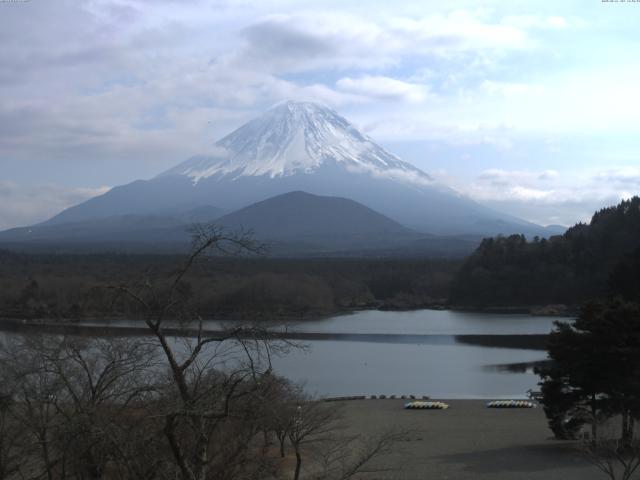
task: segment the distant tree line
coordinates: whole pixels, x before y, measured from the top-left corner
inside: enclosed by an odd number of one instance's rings
[[[451,304],[484,307],[489,306],[562,304],[576,306],[590,299],[602,297],[608,294],[610,284],[618,290],[622,288],[639,291],[637,276],[629,280],[634,267],[640,265],[640,198],[634,197],[615,206],[603,209],[594,214],[590,224],[578,224],[571,228],[563,235],[545,239],[535,238],[530,241],[521,235],[485,239],[474,253],[466,260],[457,274],[451,288]],[[612,284],[609,279],[613,275],[624,279],[619,285]]]
[[[182,292],[194,308],[207,318],[227,318],[246,319],[311,318],[354,309],[371,308],[416,308],[445,303],[450,283],[459,265],[458,261],[419,259],[318,259],[230,258],[216,257],[195,266],[181,284]],[[106,254],[97,255],[45,254],[24,254],[0,251],[0,317],[61,319],[66,320],[108,316],[131,318],[139,315],[139,307],[128,299],[120,298],[115,302],[107,286],[120,282],[134,282],[150,276],[160,283],[181,264],[181,256]]]

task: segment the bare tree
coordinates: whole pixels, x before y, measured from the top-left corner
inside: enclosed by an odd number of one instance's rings
[[[0,371],[3,386],[10,388],[8,394],[13,404],[11,411],[12,420],[21,426],[25,435],[25,447],[24,456],[20,470],[21,476],[25,478],[46,478],[50,480],[56,478],[56,471],[64,459],[65,451],[63,446],[56,444],[56,433],[63,424],[57,412],[56,403],[60,398],[59,394],[62,389],[62,382],[45,367],[43,358],[29,348],[30,343],[23,339],[13,338],[3,344]]]
[[[278,445],[279,456],[283,459],[286,455],[286,446],[289,432],[296,417],[297,406],[302,390],[300,386],[293,384],[285,378],[271,373],[263,377],[263,383],[264,387],[260,404],[260,427],[263,433],[263,449],[267,449],[271,444],[270,436],[275,435]]]
[[[596,467],[611,480],[630,480],[640,466],[640,440],[636,439],[619,439],[610,424],[600,423],[598,427],[600,433],[597,439],[592,439],[583,443],[582,449],[588,461]]]
[[[164,283],[148,275],[140,284],[112,287],[141,313],[152,338],[74,338],[46,335],[12,339],[0,351],[0,480],[17,476],[23,480],[64,479],[220,480],[281,478],[283,462],[269,452],[269,435],[276,434],[281,457],[285,457],[287,442],[296,455],[294,478],[300,479],[304,456],[310,478],[344,480],[371,470],[372,460],[386,453],[396,437],[387,433],[367,442],[356,436],[342,436],[339,408],[304,395],[302,388],[272,373],[271,356],[291,346],[274,338],[264,327],[234,325],[207,333],[202,318],[190,308],[187,274],[212,251],[219,254],[255,253],[260,250],[246,233],[228,235],[219,227],[196,227],[192,254]],[[260,433],[264,441],[260,449]]]
[[[395,470],[387,465],[379,462],[380,458],[393,452],[393,446],[399,441],[405,438],[408,432],[390,430],[378,434],[372,437],[365,439],[358,435],[338,437],[321,445],[314,453],[314,459],[319,467],[317,472],[312,476],[316,480],[347,480],[362,474],[378,474]],[[379,464],[374,465],[377,459]]]
[[[224,452],[228,458],[239,459],[248,442],[239,443],[235,450],[225,452],[228,443],[214,441],[216,434],[230,428],[229,421],[235,418],[235,428],[246,418],[246,402],[260,392],[259,379],[270,370],[270,354],[265,332],[255,328],[234,327],[214,336],[205,336],[203,321],[197,313],[190,310],[182,293],[185,277],[198,261],[211,252],[227,255],[259,252],[260,248],[253,240],[249,233],[229,234],[217,226],[195,226],[193,250],[183,266],[176,271],[166,289],[160,290],[148,277],[139,288],[123,285],[116,289],[134,301],[143,313],[145,323],[156,339],[164,356],[169,373],[165,391],[166,406],[162,414],[164,421],[163,431],[181,478],[188,480],[205,480],[212,477],[212,470],[217,463],[231,469],[239,462],[215,462]],[[177,339],[168,334],[165,329],[168,319],[179,320],[181,332],[194,334],[192,338]],[[218,469],[216,476],[220,477],[226,474]],[[248,436],[255,434],[249,430]]]
[[[57,402],[58,411],[65,421],[62,440],[72,451],[73,470],[82,473],[85,478],[102,478],[107,465],[119,452],[114,436],[115,432],[120,429],[136,404],[146,403],[155,391],[154,372],[154,349],[146,341],[125,339],[98,339],[84,340],[66,339],[53,349],[41,351],[45,357],[47,366],[53,374],[60,378],[64,386],[62,392],[65,403]]]
[[[298,390],[295,410],[288,426],[288,437],[296,456],[296,461],[293,479],[297,480],[301,477],[302,471],[303,455],[306,453],[310,461],[307,476],[315,480],[346,480],[364,473],[379,473],[390,470],[387,466],[373,466],[373,461],[391,452],[394,444],[409,432],[385,431],[364,440],[360,435],[348,435],[345,426],[341,421],[342,415],[341,406],[313,399]]]
[[[295,410],[288,429],[288,437],[295,453],[296,461],[294,476],[294,480],[298,480],[301,473],[304,447],[310,444],[331,441],[336,428],[335,423],[339,419],[340,412],[336,405],[329,405],[328,403],[316,400],[300,394],[296,403]]]
[[[15,420],[12,414],[12,409],[16,406],[10,393],[4,392],[0,392],[0,480],[9,479],[19,472],[24,452],[23,444],[25,439],[21,427]],[[6,389],[6,384],[2,386]]]
[[[153,351],[147,343],[138,340],[65,338],[53,336],[34,336],[25,338],[14,338],[4,349],[1,366],[3,384],[11,386],[12,421],[20,425],[30,440],[31,450],[23,450],[21,477],[26,478],[65,478],[78,475],[82,478],[102,478],[108,462],[115,460],[124,439],[116,441],[112,434],[124,425],[133,403],[146,403],[148,394],[153,390],[152,371]]]

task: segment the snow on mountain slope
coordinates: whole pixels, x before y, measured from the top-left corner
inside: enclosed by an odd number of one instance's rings
[[[341,166],[354,173],[361,172],[390,179],[421,184],[434,185],[434,180],[424,172],[383,149],[366,136],[362,134],[345,119],[329,108],[310,102],[287,102],[279,105],[241,127],[215,144],[216,155],[194,157],[159,175],[184,175],[190,177],[194,183],[213,176],[236,178],[244,176],[267,176],[271,178],[301,174],[313,174],[324,166]]]
[[[546,235],[542,227],[488,208],[436,181],[426,173],[383,149],[331,109],[313,103],[287,102],[273,108],[217,142],[208,155],[196,156],[149,180],[140,180],[114,188],[108,192],[64,211],[45,223],[59,224],[127,214],[159,215],[192,209],[200,205],[212,205],[230,212],[287,192],[300,191],[322,196],[342,197],[356,201],[418,232],[448,235],[468,234],[485,235],[524,233],[531,235]]]

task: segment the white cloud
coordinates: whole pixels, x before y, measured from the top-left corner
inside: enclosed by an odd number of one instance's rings
[[[509,201],[518,202],[541,201],[553,201],[555,181],[558,175],[556,171],[549,170],[537,172],[529,171],[511,171],[500,169],[489,169],[480,173],[472,184],[467,187],[469,194],[478,201]]]
[[[543,225],[558,224],[570,226],[580,221],[589,221],[593,213],[605,206],[616,204],[623,199],[640,194],[640,169],[633,167],[587,170],[583,172],[547,170],[536,171],[522,170],[489,169],[482,172],[470,181],[462,181],[458,178],[453,178],[445,172],[436,172],[435,176],[439,180],[453,185],[459,192],[496,209]]]
[[[518,82],[504,82],[485,80],[480,85],[480,90],[486,92],[490,95],[501,95],[507,97],[512,97],[522,95],[541,95],[544,91],[544,87],[540,85]]]
[[[347,92],[365,96],[385,100],[401,100],[411,102],[422,102],[429,96],[428,87],[425,85],[410,83],[384,76],[374,76],[366,75],[356,78],[345,77],[340,79],[335,83],[338,89]]]
[[[95,196],[105,193],[111,187],[87,188],[72,188],[55,185],[25,186],[6,181],[0,181],[0,230],[20,226],[26,226],[46,220],[54,215],[67,208]]]
[[[541,181],[545,181],[557,178],[560,174],[555,170],[546,170],[535,172],[536,171],[516,170],[492,169],[487,169],[478,175],[478,181],[496,186],[509,185],[516,183],[532,184]]]
[[[596,178],[599,181],[610,183],[618,186],[635,187],[640,191],[640,167],[631,167],[627,166],[623,167],[605,169],[597,173]]]
[[[445,15],[435,14],[420,19],[406,18],[391,18],[390,25],[392,29],[413,39],[416,49],[427,48],[443,54],[464,50],[493,49],[505,49],[509,50],[525,47],[527,43],[527,35],[525,30],[516,26],[485,21],[469,11],[455,11]]]
[[[538,29],[563,29],[569,27],[569,22],[564,17],[556,15],[547,16],[533,15],[515,15],[513,16],[508,16],[503,19],[501,23],[524,29],[529,29],[533,28]]]
[[[33,2],[1,20],[9,42],[0,54],[0,80],[5,90],[0,106],[0,156],[23,159],[38,158],[85,158],[87,162],[117,158],[158,163],[157,171],[201,151],[220,136],[269,105],[285,99],[317,100],[337,107],[360,106],[383,100],[386,106],[369,109],[360,125],[395,116],[389,105],[396,101],[399,123],[386,122],[388,128],[379,130],[382,137],[406,135],[447,138],[454,142],[493,143],[508,148],[511,141],[504,129],[527,127],[530,122],[540,126],[539,114],[531,121],[522,119],[527,112],[526,104],[502,104],[496,97],[523,103],[539,86],[487,77],[476,92],[464,85],[466,73],[477,75],[498,62],[504,54],[532,46],[530,33],[542,24],[559,24],[558,17],[507,19],[481,11],[423,7],[360,9],[348,5],[332,9],[321,3],[301,8],[290,2],[263,3],[206,1],[176,2],[155,2],[152,10],[143,0],[93,0],[52,5]],[[403,67],[406,61],[419,66],[401,76],[384,70]],[[426,99],[433,101],[428,111],[409,109],[403,103],[419,104]],[[69,20],[64,27],[50,20],[54,14]],[[459,77],[445,86],[442,77]],[[437,96],[432,85],[442,82]],[[540,109],[548,106],[542,97]]]
[[[614,63],[605,67],[569,69],[523,81],[515,81],[485,78],[455,83],[451,88],[432,89],[429,108],[407,108],[400,105],[385,105],[370,134],[385,139],[434,139],[456,145],[473,143],[498,145],[508,149],[520,137],[538,137],[541,141],[550,136],[563,138],[590,137],[596,136],[613,138],[624,135],[640,138],[640,125],[637,120],[640,102],[637,86],[640,82],[640,68],[635,65]],[[360,120],[360,124],[373,123]]]
[[[18,166],[20,180],[37,176],[34,165],[52,162],[60,172],[73,163],[106,173],[121,168],[121,177],[153,176],[192,155],[208,152],[213,142],[274,103],[287,99],[310,100],[330,104],[378,140],[417,140],[517,154],[518,142],[549,138],[582,138],[598,147],[595,136],[614,140],[624,132],[628,143],[618,151],[619,157],[637,153],[640,68],[630,60],[636,45],[635,24],[617,9],[551,4],[545,6],[488,1],[482,9],[469,0],[451,4],[418,1],[371,5],[337,0],[296,1],[200,0],[180,1],[117,0],[82,0],[58,2],[30,2],[1,9],[3,47],[0,52],[0,160]],[[506,156],[494,164],[510,174],[476,179],[468,189],[487,201],[519,204],[550,205],[559,198],[589,203],[588,194],[600,200],[638,189],[634,170],[600,171],[601,178],[576,175],[572,183],[585,182],[585,193],[580,201],[580,189],[571,185],[565,174],[515,173]],[[598,14],[598,28],[591,28],[575,15]],[[69,183],[87,184],[81,173],[69,168]],[[612,153],[604,149],[599,162],[610,161]],[[31,223],[32,214],[24,210],[24,223]],[[475,172],[488,166],[468,165]],[[7,200],[20,212],[20,203]],[[580,152],[563,152],[576,157]],[[42,177],[32,182],[47,183]]]

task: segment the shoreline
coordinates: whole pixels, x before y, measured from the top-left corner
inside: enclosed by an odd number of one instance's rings
[[[239,332],[240,338],[257,338],[261,340],[322,341],[340,341],[401,344],[441,344],[454,342],[478,346],[535,350],[545,350],[548,335],[544,334],[460,334],[456,335],[438,334],[337,333],[313,332],[276,331],[260,333],[256,337],[255,332],[249,331],[244,334]],[[124,337],[153,335],[143,322],[140,326],[84,325],[82,323],[54,322],[37,322],[21,320],[0,319],[0,331],[19,333],[43,333],[83,336]],[[195,337],[199,333],[197,328],[182,328],[169,326],[162,330],[169,336],[178,337]],[[228,331],[203,329],[201,333],[208,338],[223,339],[228,336]]]
[[[392,430],[403,433],[403,438],[393,446],[392,452],[374,465],[387,469],[374,478],[420,480],[425,478],[467,480],[508,480],[516,478],[522,480],[596,480],[602,478],[602,473],[588,462],[579,452],[580,442],[553,440],[542,408],[491,409],[481,400],[442,399],[450,406],[444,410],[404,410],[402,399],[385,399],[376,401],[362,400],[336,402],[342,412],[343,423],[347,434],[361,435],[366,438],[373,437],[380,432]]]
[[[463,312],[503,315],[515,315],[548,316],[568,318],[577,316],[579,310],[576,306],[556,305],[529,305],[507,306],[473,306],[451,305],[444,301],[404,307],[391,303],[379,303],[349,308],[343,308],[330,311],[320,311],[313,313],[292,312],[288,314],[264,317],[262,312],[247,313],[245,312],[240,315],[202,315],[206,320],[219,321],[235,321],[239,322],[251,320],[256,323],[272,323],[301,322],[323,320],[339,316],[346,316],[365,311],[394,312],[411,312],[423,310]],[[62,317],[35,317],[23,315],[16,311],[3,314],[0,310],[0,321],[57,322],[72,323],[78,320]],[[130,320],[130,317],[116,316],[99,316],[87,317],[79,321],[111,321]],[[213,317],[227,317],[222,319]]]

